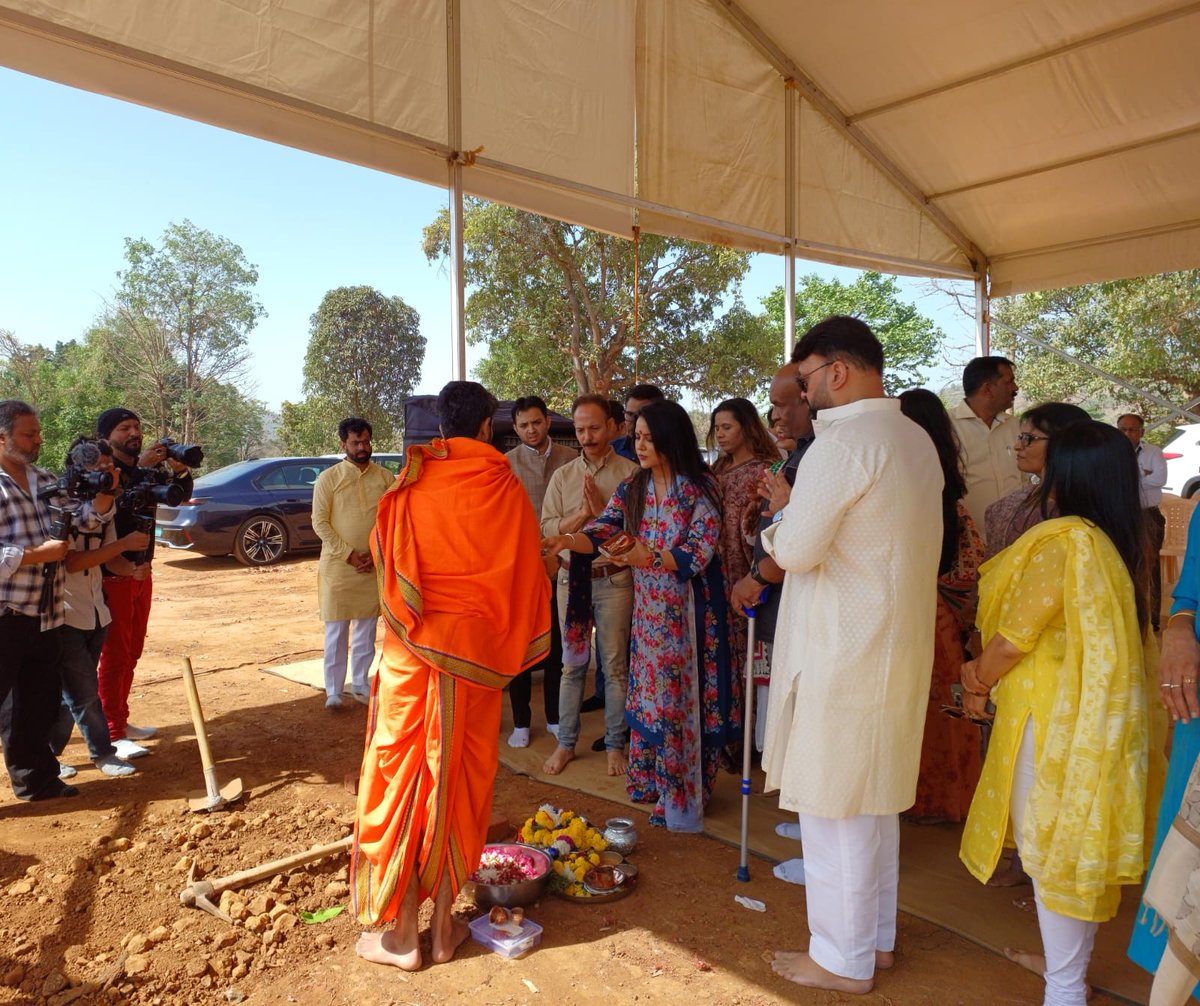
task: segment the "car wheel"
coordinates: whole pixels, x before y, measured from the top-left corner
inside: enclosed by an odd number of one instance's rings
[[[237,560],[246,566],[265,566],[277,562],[285,554],[287,542],[286,530],[280,521],[269,516],[259,515],[248,520],[238,529],[234,542],[234,555]]]

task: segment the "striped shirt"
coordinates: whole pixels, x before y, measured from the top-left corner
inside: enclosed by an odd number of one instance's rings
[[[54,564],[51,603],[45,611],[40,610],[44,587],[46,564],[21,565],[25,550],[40,545],[50,539],[54,517],[48,500],[37,500],[38,494],[56,484],[57,478],[48,471],[33,465],[26,465],[30,492],[26,493],[6,470],[0,467],[0,614],[14,613],[39,618],[42,632],[59,626],[64,623],[64,605],[63,594],[65,570],[62,562]],[[76,519],[76,523],[90,528],[99,523],[89,502],[84,505]]]

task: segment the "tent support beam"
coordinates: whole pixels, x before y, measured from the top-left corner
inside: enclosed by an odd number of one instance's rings
[[[785,117],[784,140],[784,187],[785,230],[788,238],[784,255],[784,292],[785,296],[784,361],[790,360],[796,339],[795,299],[796,287],[796,185],[796,92],[790,81],[785,81],[784,94],[784,113]]]
[[[976,356],[985,356],[990,354],[990,298],[987,273],[985,268],[982,275],[975,278],[975,338]]]
[[[1085,362],[1054,346],[1025,332],[1020,331],[1002,323],[997,323],[998,327],[1020,341],[1036,347],[1076,366],[1115,385],[1133,393],[1144,399],[1160,406],[1170,415],[1181,417],[1190,423],[1197,422],[1197,416],[1176,405],[1167,399],[1149,392],[1102,369]]]
[[[499,174],[537,182],[552,190],[591,196],[604,203],[625,206],[635,210],[698,224],[754,239],[765,246],[762,250],[783,247],[789,242],[786,235],[748,226],[585,184],[566,180],[537,171],[479,155],[472,160],[473,168],[493,171]],[[819,242],[797,239],[792,243],[803,258],[806,251],[815,260],[843,264],[854,263],[854,267],[866,269],[878,268],[903,274],[963,279],[974,279],[975,273],[972,269],[948,265],[937,269],[929,263],[892,255],[868,253]],[[628,237],[628,233],[617,233],[619,237]],[[712,243],[722,243],[718,237]]]
[[[834,125],[838,132],[892,181],[908,199],[930,219],[962,251],[978,272],[985,257],[959,227],[943,210],[933,205],[917,185],[858,127],[853,124],[847,116],[741,7],[735,0],[709,0],[713,5],[727,15],[740,32],[772,65],[786,80],[790,80],[795,88]]]
[[[462,152],[461,49],[461,13],[460,0],[446,0],[447,51],[448,133],[451,151],[448,161],[448,177],[450,236],[450,265],[452,380],[466,380],[466,341],[465,330],[463,172]]]
[[[1093,35],[1074,40],[1061,46],[1037,53],[943,85],[864,110],[849,117],[851,124],[961,88],[982,82],[1081,50],[1099,45],[1200,12],[1200,3],[1194,0],[1179,7],[1135,20]]]

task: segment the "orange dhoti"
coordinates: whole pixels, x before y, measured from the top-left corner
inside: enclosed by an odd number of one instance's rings
[[[408,881],[415,871],[422,897],[434,895],[448,866],[455,892],[477,864],[485,841],[497,764],[502,691],[457,680],[421,661],[398,642],[384,648],[371,714],[372,724],[360,780],[354,891],[357,914],[364,923],[375,924],[395,918]],[[411,825],[426,821],[431,827],[421,831]],[[386,691],[391,701],[380,704],[378,695]]]
[[[372,548],[378,570],[387,635],[372,698],[359,789],[351,878],[353,905],[359,920],[372,926],[394,920],[414,876],[421,898],[435,896],[445,878],[455,895],[476,868],[486,836],[498,759],[502,688],[516,674],[544,657],[549,644],[548,583],[540,557],[538,525],[524,491],[501,454],[485,443],[459,438],[410,449],[408,465],[381,501]]]

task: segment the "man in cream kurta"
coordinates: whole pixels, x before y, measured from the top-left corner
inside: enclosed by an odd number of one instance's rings
[[[328,710],[341,708],[347,668],[347,641],[349,636],[352,695],[363,705],[369,701],[368,673],[373,660],[379,607],[378,588],[369,543],[380,498],[394,482],[394,475],[371,460],[373,428],[366,420],[352,416],[339,423],[339,438],[346,458],[320,474],[313,490],[312,525],[322,542],[318,571],[319,614],[325,623],[324,674]]]
[[[816,439],[801,462],[791,499],[763,535],[764,546],[786,573],[779,610],[763,763],[769,788],[780,789],[780,807],[799,812],[804,850],[810,942],[808,953],[776,953],[773,970],[802,985],[858,993],[870,991],[876,966],[889,966],[895,938],[899,835],[898,814],[914,802],[933,657],[937,570],[942,531],[940,496],[944,478],[929,435],[901,414],[898,401],[886,398],[882,382],[883,350],[865,323],[840,315],[814,326],[796,347],[800,382],[814,411]]]

